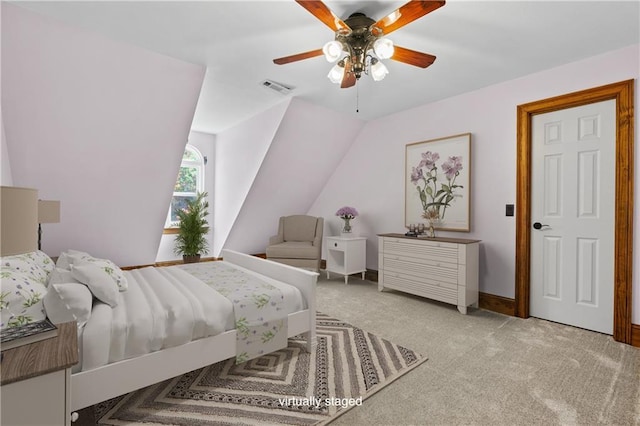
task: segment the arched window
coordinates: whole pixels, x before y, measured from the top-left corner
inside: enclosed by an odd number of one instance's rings
[[[204,158],[200,152],[194,146],[187,144],[183,156],[176,183],[174,189],[172,200],[165,226],[167,228],[175,227],[177,223],[176,210],[185,206],[187,200],[195,198],[197,193],[204,191]]]

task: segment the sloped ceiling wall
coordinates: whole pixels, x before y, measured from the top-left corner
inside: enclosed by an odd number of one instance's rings
[[[264,159],[225,242],[223,247],[249,253],[264,253],[269,237],[276,234],[279,217],[284,215],[307,214],[311,206],[339,164],[364,125],[363,121],[343,116],[331,110],[294,98],[290,103],[278,127]],[[225,160],[218,150],[218,160]]]
[[[290,102],[288,97],[285,101],[217,135],[216,143],[215,189],[213,246],[212,255],[218,257],[229,235],[266,155]]]
[[[122,265],[146,264],[154,262],[180,159],[187,139],[204,74],[204,68],[109,40],[95,34],[68,27],[2,1],[2,111],[14,185],[38,188],[41,199],[61,200],[61,223],[43,225],[43,250],[54,257],[67,248],[88,251],[96,256],[107,257]]]

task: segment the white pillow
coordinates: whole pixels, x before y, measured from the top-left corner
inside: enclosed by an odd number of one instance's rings
[[[56,267],[59,268],[69,270],[71,265],[73,264],[75,260],[80,259],[90,259],[93,257],[85,252],[74,250],[68,250],[61,253],[58,258],[56,263]]]
[[[0,328],[4,328],[18,326],[42,320],[46,318],[45,310],[42,299],[48,291],[43,283],[35,279],[30,275],[13,270],[3,265],[0,272],[1,281],[0,302],[0,313],[1,319]]]
[[[111,260],[96,258],[84,252],[73,250],[69,250],[60,255],[56,267],[64,269],[71,269],[71,265],[84,265],[89,263],[101,267],[114,281],[118,287],[118,291],[126,291],[128,287],[128,283],[122,270],[118,267]]]
[[[117,284],[109,274],[102,268],[94,264],[88,263],[77,264],[75,263],[71,265],[71,275],[80,282],[86,285],[95,297],[112,307],[116,307],[119,301],[119,290]]]
[[[58,324],[71,321],[76,321],[78,328],[82,328],[88,320],[91,314],[93,295],[87,286],[81,283],[75,282],[69,282],[56,284],[51,283],[43,301],[47,316],[54,324]]]

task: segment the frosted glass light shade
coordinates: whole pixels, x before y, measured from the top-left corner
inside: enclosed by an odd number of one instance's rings
[[[387,59],[392,57],[394,52],[394,47],[393,43],[390,39],[384,38],[378,38],[374,43],[374,51],[376,55],[379,59]]]
[[[338,84],[342,81],[344,74],[345,67],[341,67],[337,64],[333,67],[332,67],[327,76],[332,83],[334,83]]]
[[[343,45],[339,42],[334,40],[335,41],[330,41],[326,43],[323,47],[323,52],[327,61],[332,63],[338,60],[342,53],[343,49]]]
[[[380,81],[386,77],[386,76],[389,72],[387,68],[382,62],[378,61],[375,64],[371,65],[371,75],[375,82],[376,81]]]

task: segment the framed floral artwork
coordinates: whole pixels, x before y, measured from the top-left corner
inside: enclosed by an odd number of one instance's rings
[[[429,223],[431,220],[436,229],[451,231],[470,232],[470,198],[471,144],[471,132],[454,136],[407,144],[405,152],[405,225],[408,229],[411,224]]]

